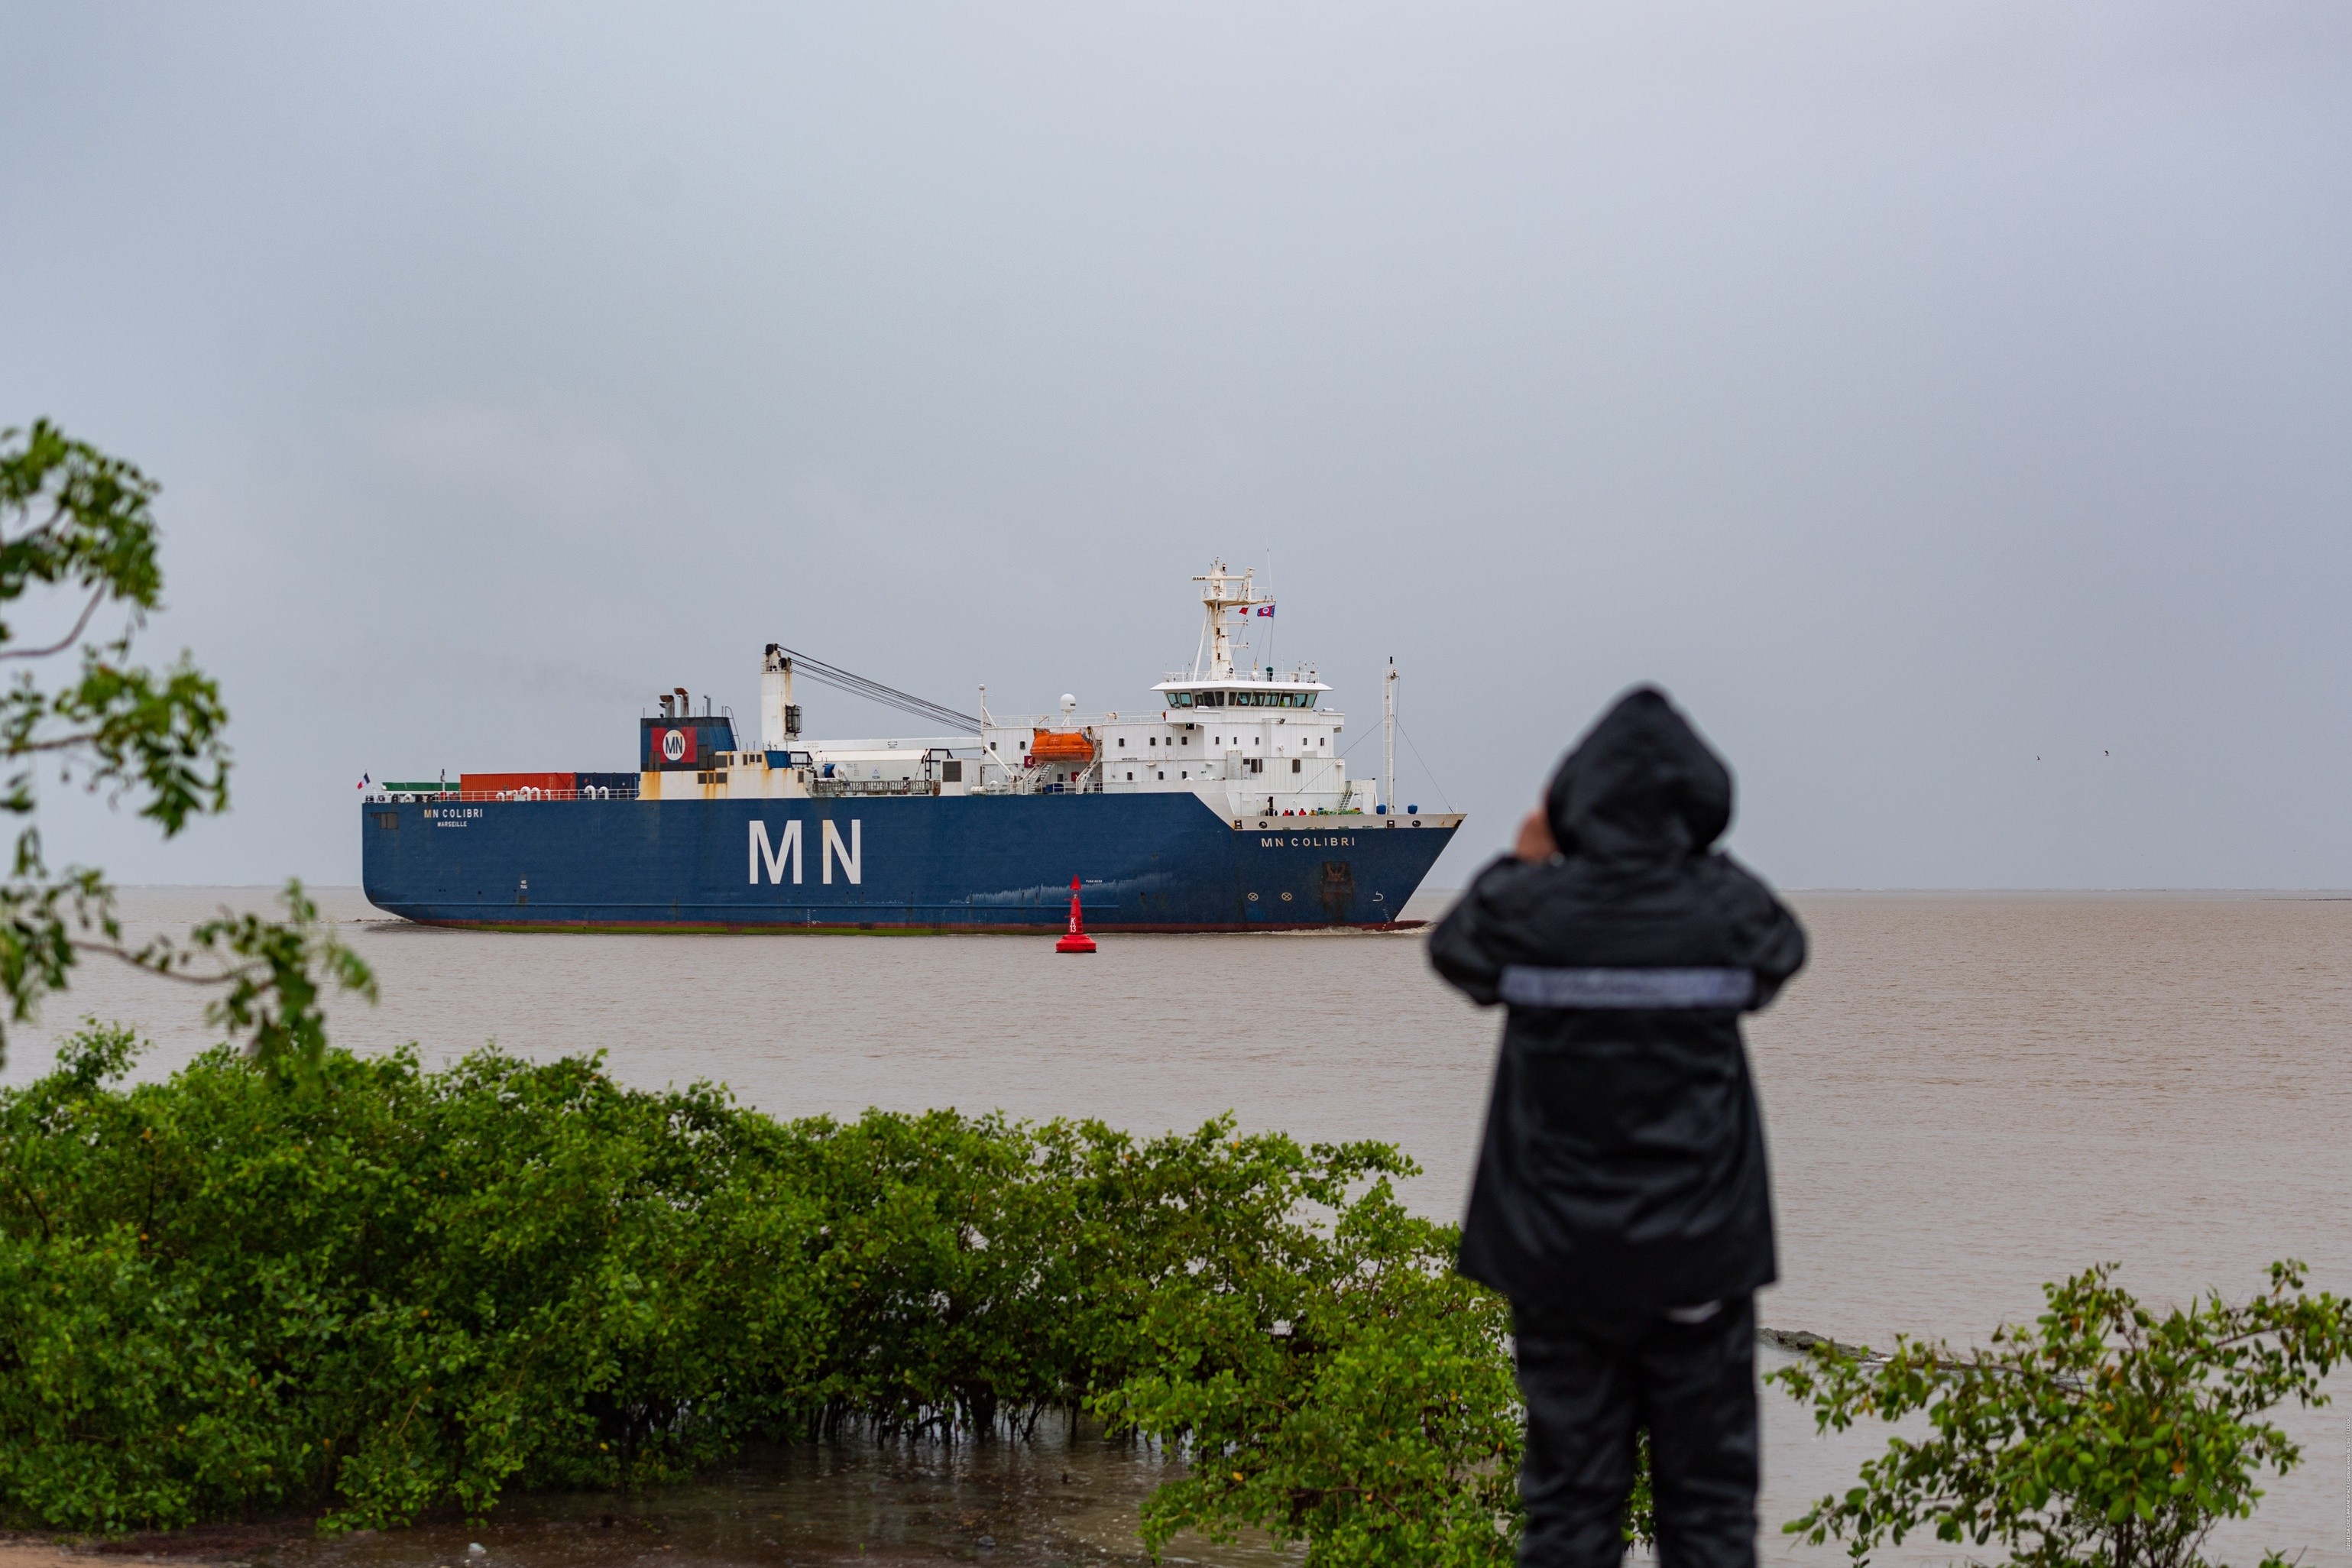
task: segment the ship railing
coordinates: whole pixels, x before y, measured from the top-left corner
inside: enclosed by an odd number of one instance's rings
[[[831,779],[812,779],[807,785],[812,796],[870,795],[931,795],[939,794],[940,786],[936,781],[917,779],[862,780],[835,778]]]
[[[592,786],[585,789],[562,789],[525,786],[515,789],[497,791],[468,791],[461,790],[380,792],[362,797],[372,803],[468,804],[472,803],[518,801],[635,800],[638,793],[635,786]]]
[[[1045,795],[1099,795],[1108,793],[1104,777],[1098,770],[1090,770],[1091,775],[1083,781],[1061,782],[1038,778],[1034,773],[1001,779],[990,778],[969,787],[968,794],[995,796],[1024,796]]]

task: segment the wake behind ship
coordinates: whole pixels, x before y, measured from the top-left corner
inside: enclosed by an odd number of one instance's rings
[[[1079,718],[1067,696],[1058,715],[998,718],[961,714],[918,701],[770,644],[762,665],[759,747],[740,741],[731,715],[676,689],[640,723],[635,773],[461,773],[458,782],[378,785],[362,802],[363,887],[376,907],[419,922],[497,928],[730,931],[1042,931],[1062,926],[1075,877],[1089,929],[1172,931],[1391,926],[1464,818],[1391,805],[1371,780],[1350,778],[1339,742],[1345,725],[1314,668],[1236,666],[1243,631],[1275,609],[1253,580],[1218,564],[1201,579],[1204,627],[1192,668],[1154,685],[1144,711]],[[796,673],[911,708],[958,732],[906,739],[803,742],[793,683]]]

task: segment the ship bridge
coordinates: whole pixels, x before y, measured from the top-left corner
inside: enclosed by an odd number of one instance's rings
[[[1278,679],[1270,674],[1265,678],[1202,683],[1183,676],[1172,677],[1151,689],[1163,694],[1165,706],[1171,710],[1235,708],[1315,709],[1319,696],[1332,689],[1312,678]]]

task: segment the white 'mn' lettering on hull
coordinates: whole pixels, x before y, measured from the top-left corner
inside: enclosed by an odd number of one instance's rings
[[[796,885],[803,882],[802,841],[802,825],[798,820],[785,824],[772,852],[766,825],[754,819],[750,825],[750,882],[755,886],[761,882],[763,861],[770,883],[781,883],[787,856],[791,862],[791,881]],[[830,868],[828,865],[824,880],[830,881]]]
[[[847,881],[854,886],[861,884],[861,819],[851,819],[848,843],[844,843],[835,822],[828,817],[823,821],[823,846],[822,881],[828,886],[832,883],[835,860],[837,853]]]

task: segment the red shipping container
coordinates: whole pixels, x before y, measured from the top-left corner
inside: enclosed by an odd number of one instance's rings
[[[569,797],[575,792],[576,773],[461,773],[460,787],[465,795],[508,794],[528,788],[544,795],[554,792]]]

